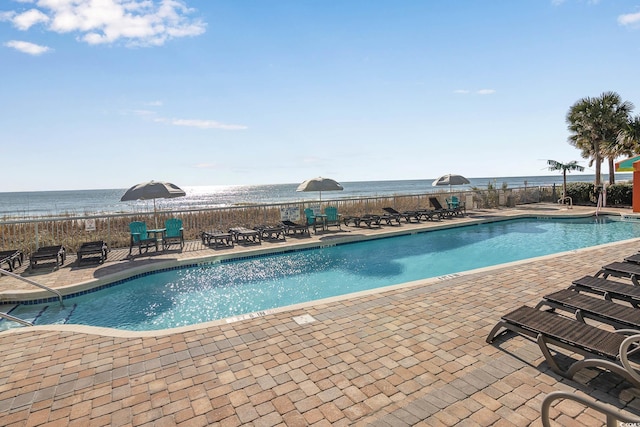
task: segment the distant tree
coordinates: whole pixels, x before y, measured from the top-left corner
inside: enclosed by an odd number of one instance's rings
[[[549,166],[549,170],[554,171],[562,171],[563,175],[563,182],[562,199],[566,198],[566,190],[567,184],[566,179],[566,175],[568,171],[578,171],[582,172],[585,168],[582,166],[578,165],[577,161],[572,161],[567,163],[563,163],[553,160],[548,160],[547,163]]]
[[[595,165],[595,186],[601,185],[601,165],[605,157],[608,161],[609,167],[610,184],[615,182],[614,169],[614,160],[621,155],[628,153],[628,149],[619,143],[619,135],[628,127],[631,112],[634,108],[633,104],[627,101],[622,101],[620,95],[614,92],[604,92],[597,98],[588,97],[580,99],[569,109],[566,119],[570,133],[569,143],[580,149],[583,158],[590,159],[589,166]]]

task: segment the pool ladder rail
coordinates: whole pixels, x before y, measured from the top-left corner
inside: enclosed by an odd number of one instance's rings
[[[56,290],[34,281],[30,279],[25,278],[12,272],[10,272],[0,268],[0,274],[4,274],[27,283],[45,290],[54,294],[57,296],[61,307],[64,307],[63,300],[62,296],[60,292]],[[32,323],[3,312],[0,312],[0,317],[12,321],[19,323],[25,326],[33,326]]]

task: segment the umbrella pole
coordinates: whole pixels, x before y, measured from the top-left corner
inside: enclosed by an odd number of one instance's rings
[[[154,205],[154,228],[157,229],[157,221],[156,204],[156,200],[154,197],[153,201]]]

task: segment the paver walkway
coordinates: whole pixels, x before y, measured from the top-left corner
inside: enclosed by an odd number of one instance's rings
[[[639,391],[614,375],[586,369],[571,382],[550,371],[534,341],[510,334],[489,346],[484,339],[502,314],[522,304],[535,305],[545,293],[567,287],[572,279],[597,271],[600,266],[638,251],[638,240],[615,244],[424,281],[408,286],[300,306],[292,310],[230,323],[191,327],[176,333],[132,333],[74,327],[36,328],[0,333],[0,425],[13,426],[100,426],[104,425],[193,426],[326,426],[330,425],[423,426],[515,426],[540,425],[540,402],[549,391],[563,390],[590,395],[638,415],[640,411]],[[602,426],[603,417],[572,402],[562,402],[551,414],[561,425]]]

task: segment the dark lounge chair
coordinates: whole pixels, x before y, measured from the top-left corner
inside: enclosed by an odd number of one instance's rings
[[[598,277],[586,276],[573,281],[570,289],[581,292],[601,295],[607,300],[616,300],[628,302],[636,308],[640,307],[640,287],[631,286],[626,284]]]
[[[16,267],[16,263],[17,265],[22,266],[24,259],[24,253],[20,250],[9,250],[0,252],[0,267],[5,263],[7,263],[9,271],[14,271]]]
[[[412,222],[414,218],[416,223],[420,221],[420,214],[416,211],[405,211],[401,212],[396,210],[395,208],[389,207],[384,207],[383,209],[387,214],[392,215],[399,220],[399,218],[403,218],[408,223]]]
[[[212,230],[210,231],[205,231],[201,232],[201,237],[203,245],[210,247],[213,243],[214,248],[218,248],[220,246],[234,248],[234,242],[233,235],[229,232],[225,232],[218,230]]]
[[[369,228],[373,228],[373,226],[380,227],[381,218],[380,216],[368,214],[364,214],[361,216],[343,216],[342,219],[345,226],[350,226],[348,225],[352,223],[355,227],[360,227],[363,223]]]
[[[582,294],[577,291],[570,289],[565,289],[544,296],[542,301],[535,307],[539,309],[546,306],[553,310],[557,309],[566,311],[575,314],[576,318],[584,323],[586,317],[604,323],[608,324],[618,329],[640,329],[640,311],[636,308],[620,304],[604,299]]]
[[[286,241],[286,236],[285,229],[283,225],[260,225],[253,228],[259,232],[260,232],[262,240],[273,241],[277,241],[279,240]]]
[[[39,262],[53,260],[55,261],[55,266],[57,269],[60,265],[64,265],[66,258],[66,251],[63,245],[55,245],[53,246],[48,246],[39,248],[36,252],[31,255],[30,260],[30,268],[33,269],[37,266]]]
[[[260,232],[256,230],[243,227],[234,227],[229,229],[230,234],[231,233],[236,244],[244,243],[245,244],[262,244],[262,237]]]
[[[95,259],[100,263],[104,263],[107,258],[108,248],[107,244],[101,240],[99,241],[85,242],[81,244],[81,245],[77,252],[77,262],[80,263],[84,261]]]
[[[547,363],[554,372],[571,379],[580,369],[591,367],[605,369],[617,374],[628,380],[636,387],[640,386],[640,375],[631,365],[628,358],[634,356],[637,349],[637,344],[640,340],[640,335],[624,336],[621,331],[613,332],[555,314],[526,306],[521,307],[504,315],[488,335],[486,341],[491,344],[499,332],[510,330],[535,339],[544,356]],[[586,358],[573,362],[567,370],[561,369],[551,354],[549,344],[581,354]]]
[[[601,276],[605,278],[611,276],[616,277],[627,278],[631,279],[632,283],[637,286],[639,286],[638,278],[640,277],[640,264],[632,262],[613,262],[602,267],[602,269],[597,273],[595,277]]]
[[[305,224],[301,224],[288,220],[284,220],[280,222],[283,224],[286,234],[295,235],[297,234],[310,236],[309,226]]]

